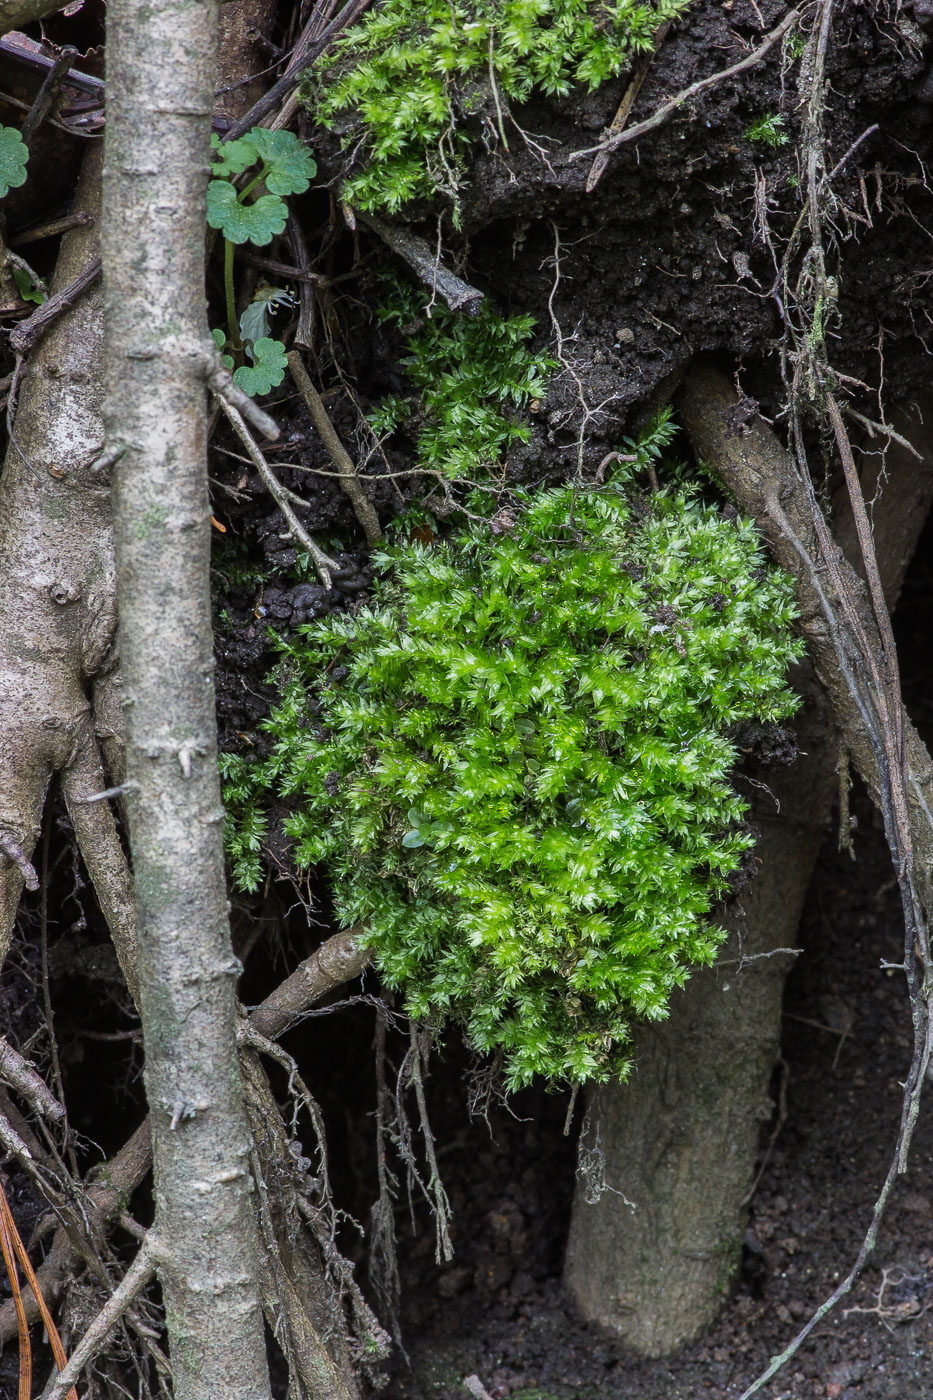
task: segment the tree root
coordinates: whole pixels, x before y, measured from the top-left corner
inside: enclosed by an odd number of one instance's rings
[[[755,517],[775,556],[794,577],[801,614],[800,622],[815,667],[825,687],[842,740],[880,810],[899,885],[904,917],[904,956],[901,965],[908,987],[913,1033],[913,1052],[903,1089],[901,1119],[892,1157],[858,1254],[840,1282],[771,1364],[744,1391],[740,1400],[751,1400],[797,1352],[809,1335],[852,1288],[874,1248],[897,1176],[905,1171],[933,1043],[930,950],[927,914],[931,907],[931,861],[933,857],[933,763],[902,707],[890,628],[884,606],[875,549],[850,448],[835,401],[827,390],[827,413],[842,461],[868,588],[833,539],[810,480],[798,417],[794,414],[795,461],[761,419],[737,423],[737,397],[730,384],[711,368],[701,365],[688,374],[680,398],[681,414],[700,456],[711,464],[744,510]],[[827,29],[832,0],[825,0],[823,30]]]
[[[881,780],[877,758],[839,659],[840,638],[835,624],[826,616],[825,603],[838,604],[832,584],[826,580],[811,504],[793,461],[770,428],[759,418],[739,428],[734,419],[739,399],[730,383],[714,369],[700,364],[689,372],[678,399],[679,413],[700,458],[709,463],[744,512],[754,517],[776,560],[794,577],[801,614],[800,624],[813,664],[830,698],[837,727],[856,768],[880,805]],[[915,852],[915,873],[925,907],[933,909],[933,760],[905,713],[902,722],[910,782],[909,817]],[[864,583],[837,545],[835,562],[845,587],[855,606],[859,625],[872,651],[882,654],[878,624]],[[851,644],[842,640],[843,657],[852,657]]]

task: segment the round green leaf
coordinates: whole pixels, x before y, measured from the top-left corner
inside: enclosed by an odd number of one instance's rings
[[[241,366],[233,375],[234,382],[248,394],[252,396],[265,394],[282,382],[287,364],[287,356],[283,345],[275,339],[265,337],[256,341],[252,347],[254,363],[248,366]]]
[[[217,348],[221,353],[221,362],[224,368],[229,370],[233,369],[234,361],[231,355],[223,353],[226,343],[226,333],[221,328],[215,328],[211,330],[211,335]]]
[[[227,240],[235,244],[249,242],[259,246],[269,243],[274,236],[284,231],[287,220],[287,206],[277,195],[264,195],[251,204],[240,204],[234,186],[227,181],[213,180],[208,184],[207,199],[207,221],[210,227],[220,230]]]
[[[250,135],[218,145],[211,171],[213,177],[223,177],[240,173],[257,162],[257,152]]]
[[[258,156],[266,166],[265,183],[271,193],[284,196],[302,193],[308,189],[310,180],[316,172],[316,164],[310,153],[292,131],[271,131],[257,127],[250,134]]]
[[[28,160],[28,150],[23,141],[20,132],[15,128],[3,126],[0,130],[0,197],[6,196],[10,189],[23,185],[26,178],[26,167]]]

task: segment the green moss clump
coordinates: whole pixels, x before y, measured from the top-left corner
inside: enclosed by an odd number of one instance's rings
[[[727,732],[738,720],[783,718],[796,703],[784,683],[787,664],[800,653],[791,629],[794,610],[789,580],[765,564],[752,523],[727,519],[689,490],[675,485],[645,498],[622,475],[602,486],[568,485],[520,498],[507,534],[476,525],[443,543],[398,545],[380,556],[377,599],[353,616],[331,617],[282,643],[281,700],[266,723],[275,743],[265,762],[226,761],[243,819],[271,787],[291,804],[287,827],[300,865],[325,867],[342,921],[362,921],[382,975],[417,1017],[460,1018],[479,1051],[503,1050],[509,1084],[524,1084],[536,1073],[573,1082],[624,1073],[630,1019],[664,1016],[669,996],[695,966],[712,962],[722,935],[705,917],[753,840],[741,824],[745,805],[729,781],[736,754]],[[665,416],[637,448],[636,475],[658,453],[673,431]]]
[[[545,351],[533,351],[528,345],[535,323],[529,314],[503,318],[487,300],[476,315],[468,318],[436,305],[426,317],[423,294],[393,279],[388,285],[386,302],[377,313],[381,320],[402,328],[406,336],[406,353],[400,362],[416,393],[411,399],[395,395],[385,398],[368,420],[379,435],[402,427],[415,438],[414,465],[458,482],[485,482],[512,445],[529,439],[529,425],[517,412],[546,395],[548,377],[557,364]]]
[[[577,84],[593,89],[626,69],[634,55],[650,50],[659,27],[683,14],[690,0],[445,0],[382,0],[316,65],[306,81],[305,94],[319,122],[342,133],[347,150],[362,146],[363,168],[344,185],[345,197],[362,209],[395,211],[409,200],[444,192],[456,200],[468,148],[484,124],[488,139],[508,139],[502,108],[510,102],[525,102],[534,91],[563,96]]]

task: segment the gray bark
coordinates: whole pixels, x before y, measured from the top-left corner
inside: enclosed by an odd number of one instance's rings
[[[806,701],[796,723],[802,754],[790,771],[758,774],[780,803],[780,816],[771,795],[755,789],[751,816],[761,832],[756,853],[759,872],[720,921],[731,934],[716,966],[695,976],[672,1001],[669,1021],[636,1032],[636,1067],[629,1084],[601,1089],[591,1108],[591,1134],[581,1142],[582,1165],[592,1162],[597,1124],[606,1181],[635,1203],[634,1212],[612,1191],[588,1205],[586,1178],[577,1187],[564,1279],[581,1313],[622,1335],[631,1347],[652,1357],[669,1354],[710,1326],[729,1291],[739,1260],[746,1198],[751,1185],[761,1122],[771,1111],[766,1091],[778,1051],[783,983],[792,958],[768,953],[795,944],[799,915],[836,792],[835,766],[839,747],[832,707],[806,665],[797,679]],[[680,402],[681,414],[701,458],[714,465],[745,511],[757,515],[774,543],[754,483],[767,476],[774,491],[784,490],[794,471],[772,432],[759,422],[749,433],[730,431],[729,416],[737,397],[723,377],[701,370],[690,373]],[[875,512],[875,537],[886,597],[893,604],[933,495],[933,447],[928,440],[923,461],[893,442],[886,455],[888,481]],[[920,410],[903,408],[894,415],[899,432],[918,444],[924,441]],[[837,537],[856,558],[851,521],[841,506]],[[823,680],[831,668],[824,648],[811,651]],[[802,598],[808,642],[815,614]],[[793,553],[785,543],[779,559],[790,568]],[[866,457],[865,472],[877,472],[877,457]],[[797,528],[807,525],[801,508]]]
[[[108,805],[81,801],[105,787],[100,749],[119,761],[116,732],[105,716],[113,709],[115,600],[109,489],[90,470],[103,445],[100,351],[102,304],[99,288],[94,288],[54,324],[21,369],[19,405],[0,483],[0,834],[13,840],[23,859],[0,858],[0,967],[6,955],[28,860],[35,842],[51,775],[61,772],[78,841],[100,888],[101,901],[129,987],[136,993],[130,878]],[[70,231],[63,243],[52,291],[68,286],[98,255],[96,223]],[[95,215],[99,209],[100,147],[88,151],[77,196],[80,206]]]
[[[649,1356],[665,1356],[706,1330],[728,1296],[740,1257],[744,1200],[750,1188],[761,1125],[770,1116],[769,1079],[778,1054],[783,984],[794,957],[773,951],[794,946],[800,913],[835,791],[834,750],[820,695],[809,702],[801,747],[809,753],[790,774],[762,775],[781,804],[779,817],[770,794],[757,794],[752,813],[761,833],[757,853],[761,866],[734,906],[717,920],[731,933],[714,967],[700,971],[672,999],[669,1020],[635,1031],[635,1068],[627,1084],[603,1086],[589,1107],[591,1130],[580,1142],[584,1166],[598,1130],[607,1186],[623,1191],[635,1210],[611,1190],[589,1205],[585,1176],[577,1184],[564,1280],[582,1314],[619,1333],[634,1350]]]
[[[249,1137],[236,1049],[235,973],[226,902],[215,722],[209,587],[209,516],[206,456],[206,378],[210,362],[204,286],[205,198],[216,54],[217,4],[183,0],[154,7],[142,0],[114,0],[108,11],[107,125],[102,232],[105,303],[104,373],[108,448],[119,451],[114,484],[115,545],[126,734],[127,809],[136,888],[140,982],[157,1206],[156,1229],[176,1400],[266,1400],[270,1396],[258,1275],[258,1240],[250,1200]]]

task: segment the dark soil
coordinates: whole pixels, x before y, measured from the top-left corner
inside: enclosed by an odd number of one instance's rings
[[[626,87],[625,79],[560,104],[532,104],[512,116],[537,145],[514,136],[507,161],[496,151],[479,157],[463,193],[460,227],[443,220],[443,256],[506,313],[532,313],[552,351],[560,330],[563,363],[534,422],[532,440],[511,453],[507,482],[558,480],[581,467],[585,477],[675,389],[679,377],[696,355],[715,354],[766,414],[780,414],[784,399],[778,353],[782,327],[774,261],[800,213],[798,60],[785,66],[779,45],[759,64],[686,105],[656,131],[616,151],[593,194],[584,193],[591,162],[570,157],[599,139]],[[877,419],[879,399],[906,398],[929,380],[927,289],[931,188],[923,172],[933,110],[924,98],[926,36],[912,18],[930,19],[920,0],[917,5],[839,5],[827,67],[830,82],[825,120],[827,164],[842,163],[832,185],[836,200],[828,230],[828,270],[838,278],[838,321],[832,326],[832,358],[859,410]],[[222,429],[214,472],[214,513],[265,579],[218,590],[221,603],[219,696],[223,740],[232,747],[253,732],[270,699],[262,683],[272,661],[266,631],[355,604],[367,579],[363,535],[301,402],[284,387],[269,403],[284,431],[269,455],[284,484],[308,501],[298,513],[317,538],[341,555],[349,577],[328,594],[294,572],[295,550],[256,478]],[[362,415],[386,394],[407,391],[400,338],[372,316],[382,294],[377,280],[394,256],[364,228],[350,235],[319,192],[299,204],[303,222],[314,234],[313,263],[333,284],[320,293],[314,355],[328,410],[351,454],[376,476],[367,486],[384,521],[432,486],[420,477],[389,481],[384,473],[411,467],[411,444],[400,436],[377,453]],[[742,59],[786,12],[781,0],[697,5],[654,57],[631,117],[633,123],[653,112],[667,96]],[[775,149],[749,139],[747,130],[762,115],[781,116],[788,141]],[[324,177],[337,177],[340,162],[331,140],[316,132]],[[436,209],[414,224],[433,247],[438,234]]]
[[[899,961],[900,913],[882,836],[865,800],[858,801],[854,863],[828,843],[812,890],[786,1006],[784,1058],[772,1094],[787,1106],[751,1206],[743,1277],[715,1332],[668,1363],[638,1362],[608,1337],[575,1323],[559,1288],[560,1265],[573,1188],[574,1140],[563,1135],[567,1099],[536,1088],[489,1112],[489,1128],[469,1116],[463,1079],[468,1060],[452,1043],[436,1061],[429,1087],[435,1133],[454,1214],[455,1259],[437,1268],[432,1227],[419,1207],[417,1236],[400,1209],[401,1330],[412,1368],[398,1364],[387,1391],[396,1400],[459,1400],[471,1374],[497,1399],[736,1397],[828,1294],[855,1256],[890,1160],[909,1055],[909,1020],[901,979],[879,964]],[[516,138],[509,169],[492,154],[473,169],[460,231],[445,226],[445,257],[507,312],[533,312],[543,341],[560,326],[565,355],[530,443],[509,461],[509,480],[540,481],[592,470],[671,390],[694,355],[716,353],[770,415],[782,406],[777,346],[781,326],[764,223],[779,247],[798,215],[796,75],[775,50],[762,65],[691,104],[653,135],[616,153],[594,194],[583,193],[590,162],[564,158],[597,139],[621,98],[624,82],[561,106],[528,106],[515,120],[552,154],[547,163]],[[929,382],[930,189],[923,174],[931,108],[922,101],[924,5],[841,3],[830,55],[829,163],[878,124],[837,178],[831,269],[839,275],[841,317],[832,344],[836,368],[855,379],[855,404],[877,417],[876,391],[902,399]],[[357,607],[372,577],[359,526],[332,468],[303,408],[285,387],[269,403],[284,431],[269,457],[284,484],[305,497],[301,518],[342,567],[331,592],[300,571],[280,518],[222,429],[212,466],[214,515],[226,530],[217,552],[219,716],[224,747],[262,746],[261,722],[274,695],[269,624],[282,632],[331,610]],[[933,1122],[926,1112],[872,1263],[849,1300],[832,1314],[767,1393],[793,1400],[823,1395],[851,1400],[933,1400],[933,1325],[924,1310],[933,1293]],[[63,854],[49,893],[52,984],[66,1081],[85,1166],[122,1143],[142,1112],[136,1025],[110,976],[111,960],[91,902]],[[365,230],[351,237],[318,192],[303,207],[315,267],[334,280],[318,306],[316,372],[337,431],[359,461],[371,447],[360,412],[406,385],[398,341],[372,319],[375,277],[390,256]],[[305,1027],[288,1041],[325,1110],[340,1205],[365,1220],[374,1195],[372,1013],[366,1005]],[[675,30],[653,62],[631,119],[637,122],[673,92],[736,61],[785,13],[781,0],[706,2]],[[930,565],[918,561],[900,611],[913,713],[933,723],[929,636]],[[2,995],[0,1027],[24,1046],[38,1026],[37,910],[31,911]],[[243,994],[255,1001],[310,947],[304,926],[289,948],[258,946]],[[781,113],[791,142],[772,151],[746,138],[752,120]],[[386,521],[426,484],[373,484],[375,503]],[[14,1176],[11,1198],[25,1234],[39,1211],[34,1192]],[[388,442],[383,470],[410,466],[409,443]],[[14,1394],[10,1356],[0,1359],[0,1397]],[[50,861],[67,850],[67,831],[53,830]],[[434,242],[434,215],[419,230]],[[326,892],[315,912],[326,927]]]

